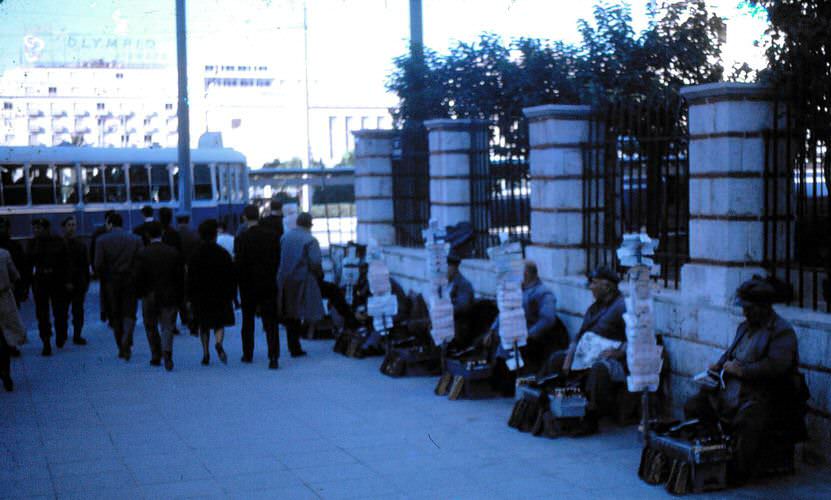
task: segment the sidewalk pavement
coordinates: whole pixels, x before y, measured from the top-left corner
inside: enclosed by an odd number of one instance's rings
[[[640,448],[635,429],[610,426],[597,436],[550,440],[521,433],[505,425],[513,402],[508,399],[450,401],[432,394],[435,378],[392,379],[378,373],[380,359],[351,360],[331,352],[331,341],[303,341],[309,357],[296,359],[283,356],[279,371],[267,371],[264,336],[258,330],[254,364],[240,364],[239,320],[227,333],[228,366],[220,364],[213,352],[210,366],[202,367],[199,340],[184,333],[174,339],[174,372],[150,366],[143,326],[136,329],[134,353],[128,364],[117,358],[112,334],[98,319],[98,299],[94,289],[87,301],[86,347],[69,344],[49,358],[41,358],[31,301],[23,309],[30,336],[21,358],[13,361],[15,393],[0,393],[0,497],[71,498],[361,498],[444,499],[467,498],[649,499],[671,497],[660,487],[648,486],[636,477]],[[745,488],[705,495],[701,498],[767,498],[772,499],[831,498],[831,475],[827,469],[803,466],[796,476],[757,483]]]

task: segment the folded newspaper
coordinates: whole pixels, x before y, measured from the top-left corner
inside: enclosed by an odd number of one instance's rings
[[[601,353],[607,350],[620,348],[623,342],[611,340],[589,331],[582,336],[575,350],[571,366],[571,370],[582,370],[589,369],[599,358]]]

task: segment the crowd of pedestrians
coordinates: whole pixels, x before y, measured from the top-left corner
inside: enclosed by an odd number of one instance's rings
[[[132,232],[125,230],[122,215],[113,211],[106,212],[104,224],[93,232],[89,248],[77,235],[77,222],[72,215],[61,221],[62,236],[53,233],[48,220],[40,217],[32,222],[34,237],[26,250],[9,237],[9,222],[0,218],[0,375],[7,391],[13,390],[8,358],[19,355],[17,347],[26,341],[26,332],[19,315],[19,304],[32,292],[43,356],[52,356],[52,333],[58,350],[67,343],[70,312],[73,344],[84,345],[84,304],[92,273],[100,279],[101,320],[108,324],[113,334],[119,359],[130,361],[139,303],[151,358],[150,365],[173,369],[173,339],[179,332],[176,318],[191,335],[201,338],[203,365],[210,365],[212,331],[214,353],[223,364],[229,362],[223,344],[227,327],[235,326],[235,308],[241,308],[242,363],[253,363],[255,317],[260,316],[266,339],[269,369],[279,368],[279,324],[285,324],[291,357],[306,356],[299,339],[305,327],[324,316],[320,286],[323,277],[320,246],[311,234],[312,218],[307,212],[297,215],[296,226],[284,233],[281,202],[272,201],[263,216],[255,204],[244,207],[242,228],[233,236],[224,222],[207,218],[194,230],[187,215],[177,215],[174,228],[172,209],[163,206],[156,215],[150,205],[141,209],[143,220]]]

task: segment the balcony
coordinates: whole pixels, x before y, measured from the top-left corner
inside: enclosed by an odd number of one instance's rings
[[[68,116],[66,111],[64,110],[53,110],[52,113],[52,117],[55,118],[63,118]]]
[[[44,114],[43,110],[29,110],[28,114],[30,118],[39,118],[44,116]]]
[[[69,129],[65,126],[61,126],[53,129],[53,134],[64,134],[69,132]]]
[[[85,118],[90,116],[90,115],[89,111],[85,111],[87,110],[83,111],[76,111],[74,115],[77,118]]]
[[[44,127],[34,125],[36,126],[30,126],[29,131],[31,135],[36,135],[44,133],[45,131]]]

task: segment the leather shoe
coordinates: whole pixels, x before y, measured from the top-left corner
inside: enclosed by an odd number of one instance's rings
[[[171,352],[165,352],[164,355],[164,366],[167,372],[168,371],[172,371],[173,367],[172,354]]]
[[[78,345],[87,345],[87,340],[82,337],[78,336],[77,337],[73,337],[73,341],[72,339],[73,344]]]
[[[215,349],[217,353],[218,357],[223,364],[227,364],[227,356],[224,350],[222,345],[218,343],[215,344]]]
[[[47,357],[52,355],[52,351],[51,346],[50,344],[45,344],[43,347],[41,354],[42,356]]]
[[[279,366],[278,359],[274,358],[269,361],[268,369],[275,370],[279,368]]]
[[[8,346],[8,350],[10,357],[17,358],[21,357],[21,352],[18,347],[12,346]]]
[[[56,347],[60,349],[64,346],[66,342],[66,338],[64,337],[59,337],[61,338],[56,338]]]
[[[13,392],[13,390],[14,386],[13,381],[10,376],[7,376],[2,378],[3,388],[4,386],[5,391],[9,392]]]
[[[157,357],[155,357],[150,360],[150,365],[153,366],[161,366],[161,359]]]
[[[307,352],[303,351],[299,351],[299,352],[291,354],[291,357],[295,358],[307,356]]]
[[[253,361],[252,357],[247,356],[243,355],[240,361],[243,363],[251,364]]]
[[[204,355],[201,361],[201,364],[205,366],[209,365],[210,359],[208,355]]]

